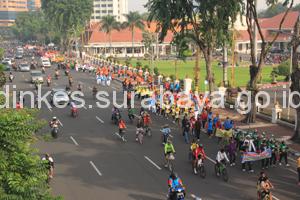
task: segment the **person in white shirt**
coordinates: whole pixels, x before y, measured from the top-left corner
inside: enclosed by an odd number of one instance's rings
[[[219,170],[220,170],[220,164],[223,163],[227,163],[225,162],[229,163],[229,160],[225,151],[224,148],[221,148],[220,151],[218,151],[216,159],[216,164]],[[218,174],[219,176],[220,171]]]

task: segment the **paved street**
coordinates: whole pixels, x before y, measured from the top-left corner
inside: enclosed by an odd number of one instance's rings
[[[96,84],[93,76],[86,73],[75,72],[71,71],[74,81],[74,89],[78,83],[82,83],[86,104],[84,108],[80,109],[78,118],[72,118],[70,114],[70,107],[63,109],[54,108],[50,110],[43,106],[40,115],[41,119],[50,121],[53,116],[57,116],[61,123],[60,133],[63,133],[58,139],[47,142],[39,141],[37,145],[42,154],[47,152],[53,156],[55,161],[55,176],[51,185],[54,194],[61,195],[67,200],[83,200],[116,199],[153,200],[166,199],[167,189],[167,180],[169,173],[163,166],[163,147],[161,143],[160,127],[168,122],[172,128],[173,141],[176,151],[175,170],[183,180],[189,194],[194,194],[206,200],[224,199],[249,200],[256,199],[256,183],[260,170],[260,162],[255,165],[255,173],[242,172],[240,164],[235,167],[229,167],[230,182],[226,183],[214,176],[214,162],[218,148],[217,141],[202,134],[201,141],[204,145],[208,158],[205,163],[207,175],[206,179],[193,175],[191,164],[188,160],[188,153],[189,145],[185,144],[180,129],[169,120],[158,116],[152,116],[153,123],[152,128],[153,136],[150,138],[146,137],[143,146],[135,142],[135,125],[127,121],[126,143],[121,142],[120,138],[115,134],[118,130],[117,126],[113,125],[110,119],[112,106],[105,109],[95,108],[95,101],[92,96],[92,87]],[[288,200],[300,199],[299,188],[296,184],[296,162],[290,159],[291,167],[278,167],[267,170],[268,175],[274,185],[274,200]],[[29,73],[14,72],[16,78],[14,82],[19,90],[29,89],[33,91],[33,86],[27,81],[31,79]],[[118,103],[122,102],[121,84],[114,80],[111,87],[97,86],[99,90],[108,91],[111,99],[113,90],[117,91]],[[52,87],[66,87],[68,80],[61,70],[61,77],[57,80],[53,80]],[[49,133],[50,129],[46,126],[39,134]],[[48,69],[46,73],[54,76],[54,69]],[[127,120],[127,110],[122,110],[122,116]],[[45,85],[43,91],[50,90]]]

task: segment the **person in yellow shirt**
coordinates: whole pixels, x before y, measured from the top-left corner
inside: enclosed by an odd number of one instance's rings
[[[297,164],[298,178],[298,184],[300,187],[300,155],[299,158],[297,160]]]

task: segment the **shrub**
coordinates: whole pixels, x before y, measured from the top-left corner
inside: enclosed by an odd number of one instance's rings
[[[154,67],[153,71],[154,69],[154,74],[157,75],[159,75],[159,71],[157,67]]]

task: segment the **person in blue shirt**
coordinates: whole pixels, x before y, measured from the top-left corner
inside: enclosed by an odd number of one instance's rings
[[[170,176],[169,177],[168,181],[169,193],[169,199],[174,200],[172,199],[177,199],[176,196],[176,191],[178,188],[182,188],[184,191],[184,187],[182,181],[178,176],[176,173],[172,172]],[[185,197],[185,193],[183,190],[184,195]]]
[[[230,117],[227,117],[226,120],[225,120],[223,125],[225,130],[227,130],[227,131],[232,129],[233,127],[233,121],[228,118]]]
[[[213,123],[212,119],[209,119],[208,122],[207,133],[209,137],[211,137],[213,133]]]
[[[171,132],[171,129],[170,129],[168,124],[166,124],[162,127],[164,128],[160,131],[162,132],[163,144],[166,144],[167,142],[167,140]]]
[[[212,120],[213,118],[213,113],[210,111],[208,115],[208,120]]]

